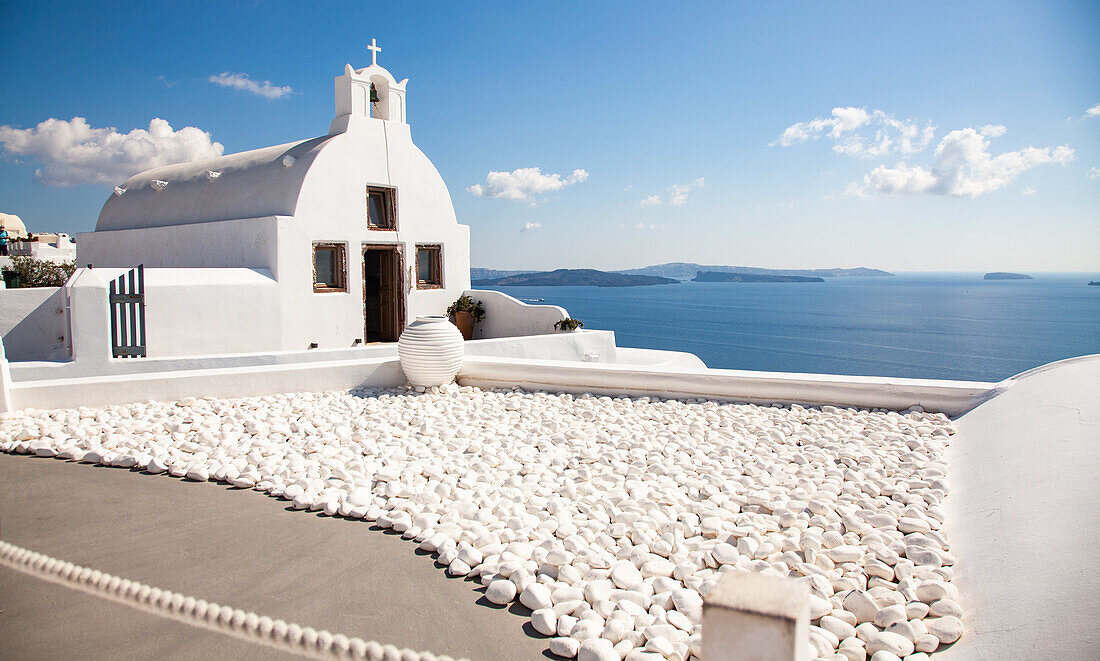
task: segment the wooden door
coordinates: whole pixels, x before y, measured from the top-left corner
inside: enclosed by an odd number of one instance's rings
[[[404,326],[404,314],[405,306],[402,257],[397,245],[364,246],[363,258],[364,272],[364,338],[366,342],[396,342]]]

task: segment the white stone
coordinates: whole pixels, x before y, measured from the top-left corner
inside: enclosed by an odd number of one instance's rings
[[[580,648],[580,642],[572,638],[566,636],[553,638],[549,641],[549,648],[550,652],[560,657],[567,658],[572,658],[576,656]]]
[[[852,563],[858,562],[863,556],[863,549],[857,546],[851,545],[842,545],[827,550],[826,553],[830,559],[837,563],[851,562]]]
[[[931,653],[936,651],[940,644],[940,640],[936,635],[930,634],[926,634],[919,637],[915,643],[915,648],[918,652]]]
[[[610,577],[616,586],[622,589],[629,589],[634,587],[641,583],[644,579],[640,571],[632,564],[628,562],[623,561],[618,563],[612,568]]]
[[[876,614],[873,620],[874,625],[881,629],[885,629],[895,622],[907,620],[905,607],[900,605],[892,605],[879,610]]]
[[[516,585],[512,581],[505,579],[499,579],[491,582],[487,587],[485,593],[486,599],[495,604],[501,605],[505,605],[509,603],[515,598],[517,591]]]
[[[929,613],[932,617],[954,616],[961,619],[963,613],[961,606],[956,602],[950,599],[940,599],[930,604]]]
[[[533,611],[552,607],[551,591],[548,587],[539,583],[532,583],[525,588],[520,595],[519,599],[522,604]]]
[[[927,618],[923,621],[927,629],[930,634],[936,636],[940,643],[945,645],[957,641],[961,636],[963,632],[963,622],[956,616],[948,616],[933,618]]]
[[[866,651],[873,656],[877,651],[884,650],[899,657],[904,657],[914,652],[914,646],[913,642],[900,635],[882,631],[884,632],[878,632],[870,636],[866,643]]]
[[[859,590],[854,590],[844,597],[843,602],[844,609],[854,615],[858,623],[872,622],[880,609],[879,605],[875,601],[869,593]]]
[[[532,616],[532,625],[535,630],[544,635],[548,636],[552,636],[556,635],[557,627],[557,614],[550,608],[544,608],[533,611]]]
[[[590,638],[581,643],[577,654],[578,661],[619,661],[619,655],[615,650],[613,641],[602,638]]]

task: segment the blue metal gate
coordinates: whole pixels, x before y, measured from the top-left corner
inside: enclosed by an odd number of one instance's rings
[[[146,357],[146,341],[143,264],[111,281],[109,291],[109,302],[111,329],[112,357],[119,358]]]

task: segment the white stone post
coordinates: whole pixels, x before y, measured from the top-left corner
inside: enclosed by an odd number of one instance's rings
[[[809,590],[805,584],[789,579],[772,577],[752,572],[731,571],[727,573],[705,599],[703,617],[703,657],[708,661],[804,661],[808,658]]]
[[[12,388],[12,383],[9,365],[3,343],[2,338],[0,338],[0,413],[7,413],[13,411]]]
[[[107,364],[111,359],[111,344],[110,313],[108,305],[108,289],[109,283],[91,269],[83,268],[77,271],[76,276],[67,284],[67,292],[69,299],[70,323],[73,361],[82,363]]]

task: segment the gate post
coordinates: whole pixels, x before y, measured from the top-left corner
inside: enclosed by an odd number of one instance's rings
[[[706,661],[803,661],[808,658],[809,638],[809,590],[806,585],[792,579],[767,576],[753,572],[730,571],[705,598],[703,618],[703,654]]]
[[[2,338],[0,338],[0,413],[5,413],[13,411],[12,390],[12,383],[9,365],[4,347]]]
[[[111,355],[111,337],[107,282],[89,268],[79,269],[67,287],[70,311],[70,327],[74,362],[89,363],[108,363]]]

